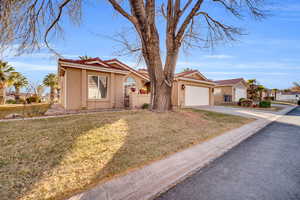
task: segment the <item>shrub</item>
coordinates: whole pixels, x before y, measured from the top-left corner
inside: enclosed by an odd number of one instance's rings
[[[259,107],[263,108],[267,108],[271,107],[271,102],[269,101],[262,101],[259,103]]]
[[[245,98],[240,98],[238,102],[238,105],[241,106],[241,102],[245,100]]]
[[[37,96],[31,96],[27,98],[26,97],[26,101],[28,104],[33,103],[39,103],[40,102],[40,98]]]
[[[16,104],[16,101],[12,99],[10,99],[5,101],[7,102],[5,103],[10,104]]]
[[[148,109],[149,108],[149,104],[147,103],[145,103],[142,105],[142,109]]]
[[[269,97],[264,97],[264,100],[267,101],[274,101],[274,97],[267,96]]]
[[[242,99],[240,103],[241,106],[246,107],[251,107],[253,103],[253,101],[249,99]]]

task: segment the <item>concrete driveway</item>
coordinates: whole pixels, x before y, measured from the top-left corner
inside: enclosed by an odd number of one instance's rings
[[[192,107],[195,109],[205,110],[223,113],[228,114],[236,115],[240,116],[253,118],[260,119],[268,119],[278,115],[282,115],[280,111],[273,111],[261,110],[249,108],[238,107],[222,106],[199,106],[197,107]],[[288,105],[281,105],[279,104],[275,106],[277,106],[285,108],[289,107],[293,107],[292,106]]]
[[[299,151],[300,143],[300,106],[287,115],[283,116],[237,146],[204,168],[160,196],[156,200],[300,200],[300,155]]]

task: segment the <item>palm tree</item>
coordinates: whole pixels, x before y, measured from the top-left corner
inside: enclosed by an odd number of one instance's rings
[[[11,74],[14,70],[14,68],[7,63],[0,60],[0,104],[5,104],[6,96],[6,89],[11,83]]]
[[[184,68],[183,71],[183,72],[187,72],[192,70],[193,69],[186,67],[188,68]]]
[[[50,87],[50,102],[53,103],[55,98],[55,93],[58,88],[58,78],[56,74],[52,73],[51,73],[47,75],[46,75],[43,81],[43,84],[48,87]]]
[[[248,80],[248,89],[247,91],[248,95],[246,96],[250,97],[248,98],[254,101],[256,101],[258,98],[258,81],[257,83],[256,79],[252,79]]]
[[[263,92],[265,89],[266,88],[262,85],[258,85],[257,88],[258,93],[259,91],[259,96],[260,102],[262,100],[262,96]]]
[[[82,60],[87,60],[92,58],[92,57],[85,55],[83,56],[79,56],[79,59]]]
[[[27,86],[28,85],[28,81],[27,78],[20,73],[18,72],[12,72],[11,75],[11,79],[13,87],[14,85],[15,91],[15,99],[17,103],[19,103],[20,97],[20,89]]]
[[[275,88],[271,90],[274,91],[274,101],[276,101],[278,89]]]

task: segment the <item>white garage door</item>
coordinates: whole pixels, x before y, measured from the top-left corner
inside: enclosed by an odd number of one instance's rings
[[[246,89],[238,88],[236,88],[235,93],[235,100],[236,102],[239,101],[240,98],[247,98],[247,96]]]
[[[190,86],[186,86],[185,91],[185,106],[196,106],[205,105],[209,105],[209,90],[208,88],[200,87]]]

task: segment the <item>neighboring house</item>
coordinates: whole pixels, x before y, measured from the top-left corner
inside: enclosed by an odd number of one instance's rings
[[[278,101],[286,101],[295,102],[299,100],[300,100],[300,92],[277,92],[276,99]]]
[[[102,60],[98,58],[94,58],[86,60],[81,60],[59,59],[58,64],[59,83],[61,88],[60,95],[60,102],[64,108],[68,110],[91,109],[118,108],[129,107],[134,108],[139,107],[146,103],[150,103],[150,81],[148,75],[147,70],[136,70],[130,67],[116,59],[110,60]],[[172,100],[173,107],[174,106],[213,105],[213,100],[212,89],[215,84],[210,81],[197,71],[189,71],[191,72],[177,74],[174,81]]]
[[[6,100],[15,100],[15,92],[13,91],[6,93]],[[22,92],[18,95],[20,95],[20,99],[24,99],[24,100],[29,97],[33,96],[33,93],[26,93]]]
[[[216,83],[216,87],[214,89],[214,95],[215,103],[233,102],[237,102],[242,98],[247,98],[247,85],[246,81],[242,78],[238,78],[236,79],[232,79],[213,81]]]
[[[6,101],[9,100],[15,100],[15,96],[13,92],[7,92],[6,95]]]
[[[208,79],[198,71],[196,70],[192,70],[190,71],[183,72],[181,73],[175,74],[175,76],[172,94],[172,102],[173,106],[179,107],[186,106],[199,106],[214,105],[214,98],[213,91],[216,84],[212,81]]]

